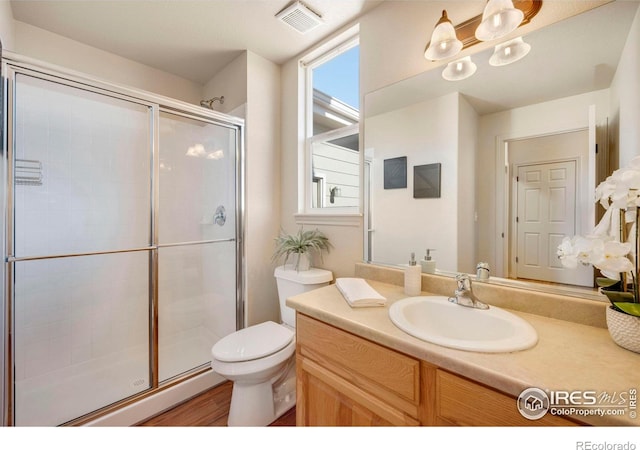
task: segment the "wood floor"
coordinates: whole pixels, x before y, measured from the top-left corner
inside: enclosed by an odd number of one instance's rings
[[[177,406],[146,421],[137,425],[140,426],[175,426],[179,427],[200,426],[226,426],[231,396],[232,386],[232,382],[225,382]],[[295,426],[296,422],[295,415],[295,407],[294,407],[286,413],[269,426]]]

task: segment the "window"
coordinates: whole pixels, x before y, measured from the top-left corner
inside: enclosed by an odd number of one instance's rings
[[[316,213],[351,214],[360,212],[360,173],[361,159],[359,149],[359,45],[357,36],[351,38],[317,56],[311,61],[302,65],[305,73],[305,160],[304,187],[302,212],[311,214]]]

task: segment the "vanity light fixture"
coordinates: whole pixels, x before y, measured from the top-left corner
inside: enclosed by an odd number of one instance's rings
[[[424,55],[427,60],[435,61],[454,57],[461,51],[486,40],[497,39],[509,33],[518,27],[529,23],[538,14],[542,7],[543,0],[518,0],[516,4],[511,0],[489,0],[485,6],[483,13],[457,25],[453,25],[448,18],[446,11],[443,11],[442,17],[437,23],[435,28],[442,24],[441,29],[448,38],[443,38],[439,30],[434,29],[431,41],[427,44]],[[503,27],[501,34],[496,34],[495,27],[496,24]],[[458,42],[462,43],[462,47],[458,50]],[[451,52],[443,52],[447,49]]]
[[[455,61],[449,63],[442,73],[442,77],[446,80],[451,81],[459,81],[467,78],[471,76],[475,73],[477,68],[476,64],[472,62],[470,55],[462,58]]]
[[[497,45],[496,46],[493,54],[489,60],[490,65],[495,66],[503,66],[517,61],[525,57],[529,52],[531,48],[529,44],[524,42],[522,37],[518,37]]]
[[[476,29],[475,36],[478,40],[487,41],[498,39],[508,34],[516,29],[522,22],[524,18],[524,12],[514,7],[512,0],[489,0],[484,10],[481,23]]]
[[[438,21],[432,34],[431,40],[426,49],[424,55],[427,60],[435,61],[449,58],[454,56],[460,52],[463,46],[462,42],[457,38],[455,30],[447,15],[446,10],[443,10],[441,19]]]

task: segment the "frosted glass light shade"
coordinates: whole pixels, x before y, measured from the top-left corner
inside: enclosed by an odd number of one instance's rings
[[[484,10],[481,22],[475,32],[475,37],[479,40],[484,41],[488,41],[500,38],[515,30],[522,22],[524,18],[524,13],[520,10],[515,8],[511,0],[489,0]]]
[[[435,28],[432,34],[431,40],[425,52],[425,58],[432,61],[435,61],[452,57],[459,53],[463,46],[462,42],[457,38],[455,30],[447,15],[446,10],[443,10],[442,15]]]
[[[492,56],[490,57],[489,62],[491,66],[503,66],[517,61],[525,57],[529,52],[531,48],[529,44],[524,42],[522,37],[519,37],[497,45]]]
[[[476,64],[472,62],[470,55],[460,59],[449,63],[442,73],[443,79],[450,81],[457,81],[465,79],[471,76],[476,72],[477,68]]]

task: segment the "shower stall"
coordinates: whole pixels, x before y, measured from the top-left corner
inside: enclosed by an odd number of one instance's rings
[[[2,385],[3,423],[10,426],[48,426],[83,423],[150,396],[210,370],[210,349],[217,340],[243,326],[242,258],[243,120],[141,91],[112,85],[11,55],[3,61],[3,158],[1,191],[4,211],[2,219],[4,265],[2,315]]]

